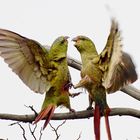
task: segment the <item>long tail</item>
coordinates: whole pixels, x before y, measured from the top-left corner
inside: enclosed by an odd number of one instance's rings
[[[41,111],[35,119],[34,123],[32,124],[35,124],[44,118],[46,118],[46,120],[44,124],[43,129],[45,129],[45,128],[48,124],[54,113],[55,107],[54,105],[49,105],[49,106]]]
[[[109,121],[108,117],[111,110],[108,108],[106,110],[105,119],[106,129],[108,137],[108,140],[112,140],[110,128]]]
[[[95,136],[95,140],[100,140],[100,117],[101,119],[100,113],[100,109],[99,105],[97,105],[95,104],[94,118],[94,130]]]

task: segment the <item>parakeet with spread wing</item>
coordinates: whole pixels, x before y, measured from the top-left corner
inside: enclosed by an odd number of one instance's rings
[[[119,90],[123,87],[137,80],[137,75],[135,69],[135,67],[131,58],[128,54],[122,51],[122,46],[121,42],[120,31],[118,25],[118,24],[115,19],[112,19],[111,27],[109,36],[108,37],[106,45],[102,52],[99,55],[98,53],[93,42],[87,37],[83,36],[78,36],[73,39],[75,43],[74,45],[80,53],[82,62],[81,77],[82,78],[76,86],[75,84],[75,88],[82,87],[83,87],[88,90],[90,103],[89,108],[93,107],[92,106],[92,102],[94,101],[95,103],[94,120],[94,128],[95,138],[96,140],[100,140],[100,116],[103,115],[105,116],[106,128],[108,135],[108,139],[111,140],[111,135],[108,117],[111,110],[108,105],[106,99],[106,92],[111,93],[115,92]]]
[[[57,38],[53,43],[49,51],[44,47],[36,41],[29,39],[18,34],[7,30],[0,29],[0,56],[4,58],[4,60],[9,66],[20,78],[30,89],[37,93],[46,94],[45,99],[43,103],[41,111],[35,119],[34,123],[36,123],[44,118],[46,118],[46,120],[43,128],[45,128],[53,115],[55,108],[62,105],[69,109],[70,111],[74,111],[71,108],[70,103],[69,94],[70,96],[69,89],[71,85],[71,81],[67,63],[67,54],[68,40],[67,42],[68,37],[66,36],[62,36]]]

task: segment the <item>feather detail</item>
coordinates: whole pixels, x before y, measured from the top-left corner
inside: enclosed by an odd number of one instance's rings
[[[45,129],[53,115],[54,114],[55,106],[52,106],[51,110],[50,110],[46,120],[44,124],[43,129]]]
[[[32,124],[35,124],[39,122],[41,120],[45,118],[46,118],[46,120],[44,124],[43,129],[45,129],[45,128],[48,124],[54,113],[55,107],[55,105],[49,105],[48,107],[43,109],[38,115],[35,119],[34,123]]]
[[[107,87],[107,92],[110,93],[114,92],[121,89],[121,88],[134,82],[137,80],[137,74],[135,68],[135,67],[131,58],[127,53],[123,53],[120,63],[117,65],[114,71],[114,73],[111,80],[112,81],[109,87]],[[120,82],[115,82],[118,81]]]
[[[120,30],[119,32],[117,21],[116,23],[113,19],[112,21],[112,25],[110,30],[110,34],[108,38],[106,46],[101,54],[100,63],[101,63],[101,67],[104,67],[104,71],[105,71],[103,79],[103,86],[106,88],[110,86],[112,81],[111,80],[114,73],[116,67],[120,61],[121,60],[122,52],[122,47],[121,43]]]
[[[4,60],[9,66],[12,70],[14,72],[18,75],[21,79],[29,88],[37,93],[44,93],[48,91],[50,87],[51,86],[47,76],[48,73],[46,72],[48,67],[48,54],[47,50],[36,41],[23,37],[20,35],[10,31],[6,30],[0,29],[0,57],[1,55],[4,59]]]
[[[134,65],[132,60],[130,56],[126,53],[122,51],[121,37],[120,32],[118,25],[118,24],[113,18],[112,23],[112,24],[106,46],[102,52],[101,51],[99,65],[100,68],[104,73],[102,80],[102,84],[106,89],[108,93],[112,93],[117,91],[124,87],[125,86],[132,83],[137,80],[137,74],[135,69],[135,65]]]
[[[99,105],[95,104],[94,118],[94,130],[95,136],[95,140],[100,140],[100,116],[101,118],[100,113],[100,109]]]
[[[108,140],[112,140],[110,128],[108,116],[109,116],[111,110],[109,109],[111,108],[107,108],[105,112],[105,121],[106,129],[108,137]]]

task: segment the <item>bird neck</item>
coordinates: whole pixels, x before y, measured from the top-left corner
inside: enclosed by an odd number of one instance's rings
[[[83,66],[87,65],[89,61],[93,60],[94,58],[98,57],[98,56],[97,52],[89,51],[90,52],[85,51],[87,52],[82,52],[81,55],[82,64]]]

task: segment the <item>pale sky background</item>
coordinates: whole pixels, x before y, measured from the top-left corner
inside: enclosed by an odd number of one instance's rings
[[[67,0],[26,0],[22,1],[16,0],[0,0],[0,28],[11,30],[29,38],[36,40],[43,44],[51,45],[56,38],[61,35],[67,35],[71,37],[69,41],[69,48],[68,55],[80,60],[79,54],[70,40],[77,35],[85,35],[91,38],[96,45],[99,52],[104,48],[110,27],[110,19],[111,15],[115,16],[119,23],[122,31],[123,42],[125,51],[131,54],[136,65],[138,76],[140,73],[140,47],[140,8],[140,0]],[[39,111],[45,96],[39,94],[35,94],[27,87],[23,83],[11,70],[4,62],[2,58],[0,58],[0,107],[0,113],[30,114],[32,113],[30,109],[27,108],[23,105],[34,105],[35,110]],[[122,116],[114,116],[109,118],[110,122],[113,140],[138,140],[140,137],[140,120],[132,117]],[[59,131],[61,135],[60,140],[76,140],[81,131],[81,140],[94,140],[93,123],[93,118],[80,120],[68,120],[64,126]],[[140,102],[121,92],[116,92],[116,93],[108,96],[108,103],[110,107],[128,107],[140,109]],[[9,121],[0,120],[0,138],[11,140],[22,140],[22,132],[19,126],[7,126],[13,122]],[[71,100],[72,107],[77,110],[84,110],[88,105],[87,94],[83,94],[78,97]],[[52,132],[50,126],[48,126],[43,133],[42,140],[48,139],[49,140],[55,140],[54,132]],[[77,83],[80,79],[79,72],[71,68],[72,79],[73,83]],[[102,118],[101,131],[101,140],[107,140],[106,132],[104,124],[104,118]],[[28,132],[28,125],[23,125],[27,130],[26,136],[28,140],[32,140],[33,139]],[[51,121],[53,126],[57,126],[62,121]],[[56,112],[67,112],[67,109],[57,109]],[[139,79],[134,84],[138,89],[140,84],[140,83]],[[44,121],[40,121],[38,130],[43,125]],[[111,8],[112,12],[107,11],[108,6]]]

